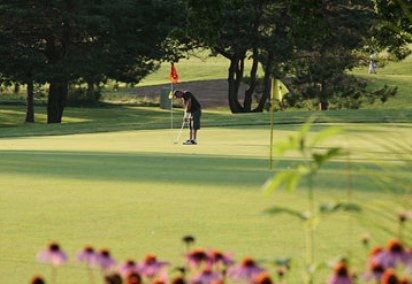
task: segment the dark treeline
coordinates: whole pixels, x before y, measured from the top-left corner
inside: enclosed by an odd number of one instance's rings
[[[91,95],[99,84],[108,80],[135,84],[156,69],[162,61],[178,61],[185,51],[195,48],[206,48],[229,59],[228,74],[228,104],[233,113],[261,111],[266,107],[270,90],[272,77],[281,78],[287,76],[294,79],[295,95],[291,98],[286,97],[284,104],[295,106],[307,99],[316,99],[325,110],[335,97],[343,97],[352,103],[348,107],[358,107],[360,98],[368,95],[363,84],[344,72],[365,63],[371,53],[387,49],[400,59],[407,54],[405,47],[411,39],[411,5],[409,1],[353,0],[349,1],[283,0],[95,0],[88,1],[75,0],[0,0],[0,83],[27,84],[28,102],[27,121],[33,121],[33,84],[49,84],[47,109],[48,123],[61,123],[70,84],[77,83],[87,84],[87,92]],[[249,88],[245,91],[243,103],[239,99],[239,86],[246,78]],[[246,59],[251,59],[253,63],[250,74],[244,74],[244,64]],[[258,64],[264,67],[264,79],[257,78]],[[258,99],[256,107],[252,108],[253,97]],[[384,97],[388,92],[373,93]]]

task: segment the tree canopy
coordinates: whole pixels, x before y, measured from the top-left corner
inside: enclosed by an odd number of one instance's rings
[[[0,1],[0,49],[8,49],[7,56],[0,59],[0,72],[4,77],[23,82],[30,80],[49,84],[48,109],[48,123],[60,123],[62,117],[68,90],[68,84],[78,79],[91,84],[101,82],[107,78],[135,84],[156,68],[156,63],[168,55],[162,45],[175,25],[179,23],[168,11],[178,5],[177,1],[127,0],[112,1],[104,0],[87,1],[73,0],[24,1],[18,0]],[[20,60],[22,51],[28,60]],[[26,72],[35,68],[35,72]]]
[[[400,58],[406,54],[404,46],[412,40],[411,31],[412,14],[410,1],[350,0],[317,1],[313,0],[144,0],[93,0],[89,1],[73,0],[0,0],[0,81],[31,85],[35,83],[49,84],[48,105],[48,123],[61,123],[69,86],[73,82],[86,83],[90,88],[109,79],[134,84],[156,69],[163,60],[178,61],[182,51],[197,47],[206,48],[229,59],[228,74],[228,105],[233,113],[237,113],[263,110],[270,94],[272,77],[292,76],[305,95],[302,99],[317,99],[326,108],[330,97],[340,95],[341,87],[349,83],[345,71],[365,62],[367,52],[382,50],[386,48]],[[264,68],[263,93],[259,93],[256,107],[252,108],[252,98],[256,96],[258,81],[257,72],[259,64]],[[248,88],[241,103],[239,92],[241,82],[249,76]],[[245,62],[248,58],[252,60],[252,67],[249,75],[245,75]]]

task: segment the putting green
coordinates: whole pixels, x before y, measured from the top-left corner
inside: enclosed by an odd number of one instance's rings
[[[183,264],[184,247],[181,241],[182,236],[189,234],[197,238],[196,246],[233,252],[237,261],[248,255],[260,259],[292,256],[294,272],[289,276],[292,284],[302,277],[302,264],[304,260],[304,231],[302,223],[290,216],[282,215],[274,217],[263,214],[264,209],[277,205],[303,210],[307,204],[304,188],[294,193],[279,192],[269,197],[262,194],[262,185],[274,172],[287,168],[297,157],[292,155],[275,161],[273,171],[268,170],[269,135],[266,127],[204,128],[199,133],[199,146],[172,144],[178,130],[127,131],[123,132],[25,138],[0,138],[0,199],[1,229],[0,234],[1,264],[0,272],[2,283],[27,283],[32,276],[39,273],[49,278],[51,268],[36,262],[35,255],[51,241],[58,241],[69,254],[71,260],[58,271],[58,283],[86,283],[87,271],[75,262],[75,254],[88,243],[96,248],[109,248],[119,263],[131,258],[140,261],[146,253],[152,252],[178,266]],[[366,255],[358,239],[364,231],[372,232],[374,243],[385,242],[391,234],[373,226],[374,222],[364,221],[383,208],[397,208],[397,194],[382,192],[366,181],[362,173],[352,171],[354,198],[367,202],[369,207],[377,209],[358,218],[351,227],[352,236],[348,238],[348,215],[338,214],[323,218],[316,232],[316,258],[325,261],[353,250],[355,263],[362,263]],[[324,146],[338,145],[351,146],[354,151],[352,158],[354,165],[370,165],[369,158],[378,156],[393,161],[398,158],[381,144],[389,135],[394,139],[411,141],[411,124],[371,125],[365,130],[362,125],[345,124],[348,134],[333,139]],[[331,163],[319,177],[316,193],[317,203],[344,199],[347,181],[345,160]],[[275,139],[282,140],[295,131],[298,126],[282,126],[275,131]],[[382,218],[390,229],[396,229],[390,210]],[[321,277],[330,272],[326,269],[320,272]],[[321,129],[328,125],[318,125],[313,131]]]

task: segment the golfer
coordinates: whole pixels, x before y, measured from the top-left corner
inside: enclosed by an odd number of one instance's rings
[[[182,144],[187,145],[197,145],[197,132],[200,128],[201,105],[195,97],[191,92],[187,91],[176,90],[174,93],[174,97],[183,99],[184,107],[184,116],[183,118],[185,122],[188,122],[190,131],[189,134],[189,139]]]

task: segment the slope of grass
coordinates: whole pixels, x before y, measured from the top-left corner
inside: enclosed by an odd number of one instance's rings
[[[371,89],[377,89],[383,87],[385,84],[391,87],[398,87],[398,93],[396,97],[390,99],[387,103],[383,104],[377,103],[371,106],[366,106],[369,108],[412,108],[412,56],[408,56],[407,58],[399,62],[389,62],[386,66],[377,69],[377,74],[367,74],[367,68],[358,69],[353,72],[353,74],[361,78],[368,80]]]

